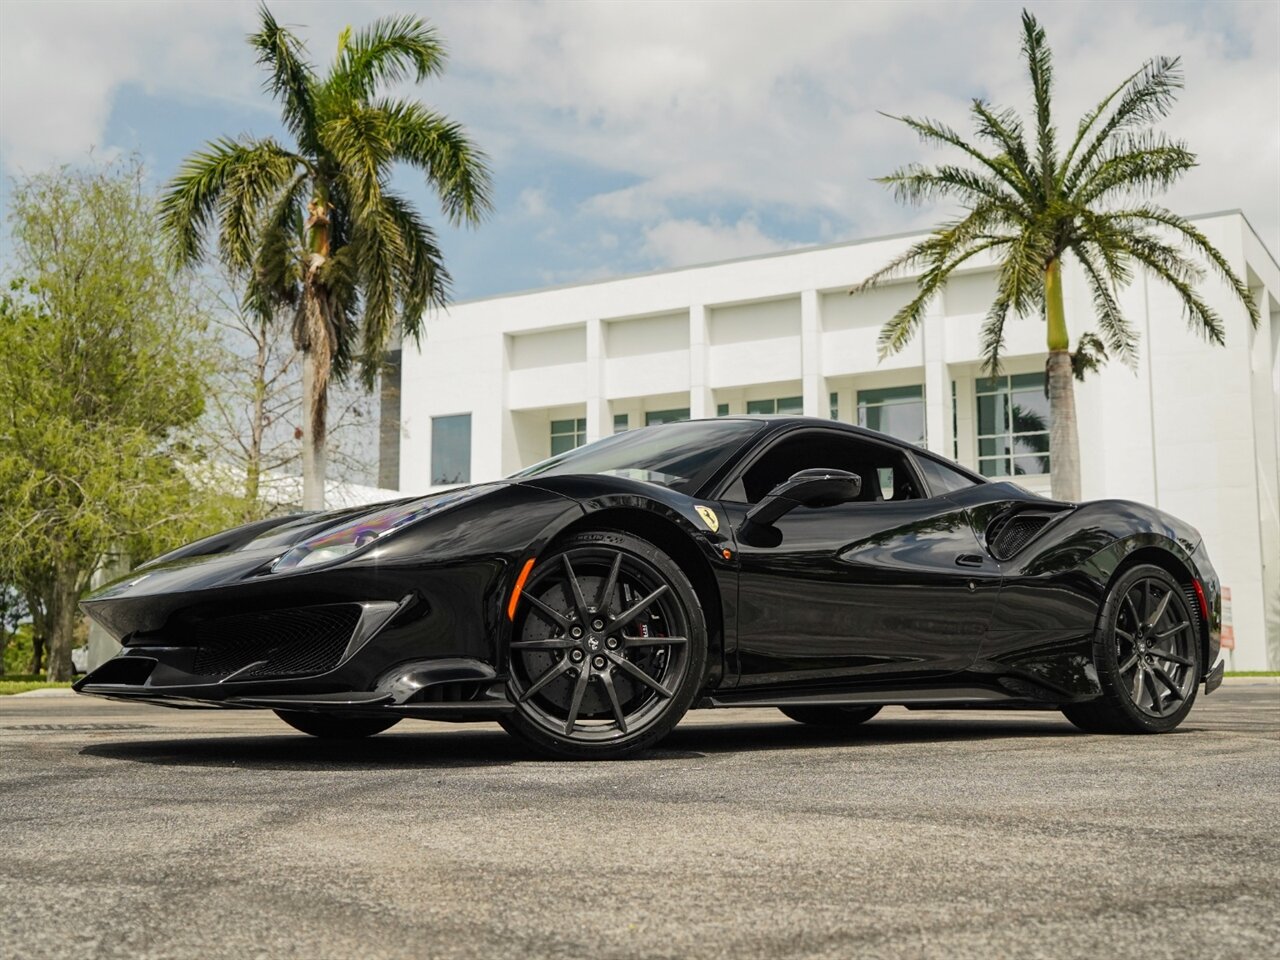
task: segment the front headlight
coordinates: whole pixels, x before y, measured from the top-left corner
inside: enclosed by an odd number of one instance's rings
[[[335,561],[355,552],[423,517],[476,496],[488,488],[470,488],[463,490],[404,503],[364,515],[355,520],[324,531],[295,545],[271,566],[271,572],[285,572]]]

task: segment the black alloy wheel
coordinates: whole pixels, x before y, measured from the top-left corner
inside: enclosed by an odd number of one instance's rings
[[[299,711],[275,710],[276,715],[287,724],[304,733],[324,739],[356,739],[371,736],[382,732],[399,722],[399,717],[390,718],[355,716]]]
[[[1137,565],[1120,576],[1111,588],[1101,614],[1094,644],[1095,661],[1104,695],[1094,700],[1064,707],[1063,712],[1076,726],[1091,732],[1126,733],[1155,733],[1173,731],[1192,708],[1201,675],[1201,647],[1196,618],[1180,585],[1159,566]]]
[[[537,563],[519,598],[510,647],[509,694],[517,709],[502,721],[505,728],[546,754],[567,759],[617,758],[650,746],[672,729],[688,708],[703,679],[706,657],[706,626],[697,596],[680,566],[650,543],[623,532],[601,531],[576,535]]]
[[[836,728],[846,728],[860,725],[870,720],[880,712],[881,706],[853,706],[823,705],[821,706],[792,706],[779,708],[784,715],[793,720],[808,725]]]

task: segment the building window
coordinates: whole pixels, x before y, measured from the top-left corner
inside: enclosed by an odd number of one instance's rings
[[[906,386],[857,391],[857,421],[860,426],[886,434],[913,444],[923,446],[925,442],[925,406],[922,385]]]
[[[471,413],[458,415],[433,417],[431,435],[431,473],[433,485],[465,484],[470,482],[471,468]]]
[[[720,417],[729,416],[729,403],[721,403],[717,405],[716,417]]]
[[[1049,405],[1045,393],[1045,375],[1037,373],[980,379],[976,381],[979,469],[985,476],[1044,475],[1050,471],[1049,444]]]
[[[650,411],[645,414],[646,426],[675,422],[689,419],[690,408],[680,408],[657,411]]]
[[[830,419],[835,420],[839,420],[839,412],[838,393],[832,391],[829,396],[829,407]]]
[[[613,418],[613,433],[617,434],[625,432],[629,429],[629,415],[625,413],[615,414]]]
[[[748,401],[746,407],[747,415],[771,415],[775,414],[788,415],[799,415],[803,413],[803,397],[790,397],[775,399]]]
[[[567,452],[586,443],[586,421],[583,417],[578,419],[554,420],[550,422],[550,452],[552,456]]]

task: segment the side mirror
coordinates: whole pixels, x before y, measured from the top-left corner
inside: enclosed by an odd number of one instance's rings
[[[799,471],[777,486],[759,503],[748,512],[739,533],[748,543],[774,539],[763,533],[780,518],[798,506],[826,507],[857,500],[861,492],[862,481],[858,475],[847,471],[823,468],[812,468]]]

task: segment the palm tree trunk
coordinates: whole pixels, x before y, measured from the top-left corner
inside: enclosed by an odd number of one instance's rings
[[[1074,397],[1074,385],[1062,286],[1060,261],[1055,259],[1046,267],[1045,282],[1048,358],[1047,371],[1047,385],[1050,404],[1050,455],[1052,496],[1056,499],[1075,502],[1081,500],[1078,433]]]
[[[310,510],[324,509],[325,503],[326,453],[325,447],[327,395],[326,378],[320,368],[320,359],[313,348],[303,352],[303,405],[304,427],[303,450],[303,508]]]

